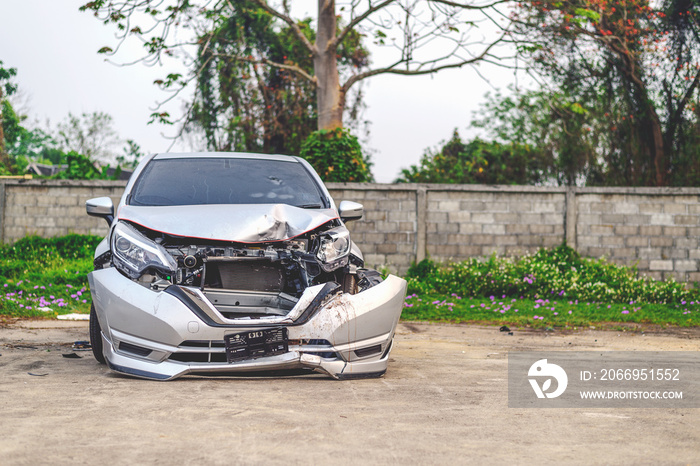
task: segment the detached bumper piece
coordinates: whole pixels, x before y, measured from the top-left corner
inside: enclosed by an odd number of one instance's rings
[[[155,380],[169,380],[188,374],[255,372],[304,368],[319,371],[338,379],[378,377],[386,371],[394,333],[401,312],[406,291],[406,281],[393,275],[356,295],[344,294],[332,283],[308,287],[298,299],[273,292],[231,292],[225,296],[194,287],[172,286],[164,290],[153,290],[127,279],[112,267],[91,272],[89,279],[96,311],[101,328],[105,358],[112,370],[133,376]],[[231,306],[248,306],[245,317],[231,318]],[[265,307],[273,311],[257,313]]]

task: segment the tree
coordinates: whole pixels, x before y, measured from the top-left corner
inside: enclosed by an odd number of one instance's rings
[[[113,118],[107,113],[97,111],[90,113],[83,113],[79,116],[69,113],[65,120],[57,125],[56,143],[64,152],[74,152],[102,162],[109,161],[115,157],[115,147],[121,142],[113,126]]]
[[[16,116],[7,98],[16,91],[16,85],[11,82],[12,78],[16,76],[16,68],[4,68],[2,60],[0,62],[0,166],[0,170],[9,170],[10,163],[6,148],[6,142],[5,127],[16,123]]]
[[[663,186],[676,183],[685,177],[692,159],[687,156],[697,123],[695,109],[700,81],[700,2],[693,0],[664,0],[654,4],[646,0],[579,0],[564,2],[545,0],[520,4],[514,18],[519,25],[519,32],[537,47],[526,49],[531,52],[532,64],[553,87],[575,97],[581,97],[580,105],[587,110],[602,110],[607,128],[601,131],[600,145],[596,149],[605,162],[606,175],[613,184],[652,185]]]
[[[601,161],[597,151],[600,144],[600,131],[593,131],[602,114],[596,106],[581,105],[582,100],[587,103],[596,97],[581,94],[573,96],[565,91],[551,92],[544,90],[516,91],[510,96],[504,96],[499,93],[493,96],[487,94],[487,99],[472,122],[472,126],[486,130],[487,135],[502,144],[515,143],[527,145],[534,156],[546,165],[551,182],[569,186],[588,183],[601,179]]]
[[[492,39],[474,38],[478,21],[489,21],[492,26],[499,27],[500,23],[492,19],[497,13],[496,8],[507,0],[496,0],[492,3],[464,3],[448,0],[352,0],[338,10],[335,0],[319,0],[313,40],[303,30],[310,26],[294,18],[288,1],[284,0],[274,5],[264,0],[251,0],[259,12],[271,15],[294,35],[313,64],[313,74],[298,63],[276,60],[272,57],[241,54],[224,55],[230,62],[249,63],[285,70],[302,78],[316,90],[318,129],[331,129],[343,126],[343,115],[349,91],[355,84],[378,74],[421,75],[497,59],[494,48],[505,39],[504,33]],[[131,35],[142,39],[146,50],[145,62],[158,63],[164,55],[174,55],[181,46],[189,43],[204,49],[209,47],[220,25],[237,13],[236,2],[229,0],[125,0],[118,2],[95,0],[85,4],[80,9],[92,11],[102,22],[115,24],[119,32],[120,44]],[[356,33],[370,38],[379,46],[383,46],[388,55],[393,54],[384,64],[361,70],[350,69],[342,75],[338,62],[339,51],[348,36]],[[171,75],[160,84],[167,89],[181,89],[190,81],[179,75]],[[183,31],[187,29],[194,39],[177,42]],[[102,47],[101,52],[113,56],[118,47]],[[194,79],[204,68],[193,68],[190,80]],[[161,112],[156,118],[168,118],[168,114]]]
[[[233,14],[216,22],[205,46],[199,46],[197,53],[197,69],[201,69],[196,79],[197,89],[188,130],[203,130],[207,145],[211,150],[228,150],[275,153],[299,153],[302,143],[317,126],[316,90],[312,83],[295,73],[285,69],[263,66],[248,60],[232,60],[228,57],[254,57],[257,62],[268,60],[298,66],[313,75],[313,63],[306,49],[289,27],[274,28],[275,18],[251,1],[239,1],[230,5],[235,9]],[[362,46],[359,34],[351,33],[346,36],[338,58],[340,69],[351,67],[358,68],[366,65],[368,53]],[[311,19],[300,22],[301,29],[311,42],[315,34],[310,26]],[[350,107],[350,118],[357,117],[356,109],[362,104],[357,93]]]
[[[551,162],[544,155],[528,144],[489,142],[477,139],[464,143],[455,129],[451,139],[442,145],[437,151],[429,150],[423,155],[418,166],[414,165],[407,169],[403,169],[396,182],[486,184],[536,184],[547,180],[550,175]]]

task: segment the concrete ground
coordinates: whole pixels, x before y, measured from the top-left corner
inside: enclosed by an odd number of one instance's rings
[[[315,464],[334,463],[619,464],[700,464],[700,409],[508,409],[506,353],[510,350],[700,350],[700,332],[691,330],[660,334],[637,334],[589,330],[568,334],[534,331],[516,331],[512,337],[493,327],[400,323],[389,369],[382,379],[338,382],[320,375],[297,377],[187,377],[171,382],[153,382],[122,377],[97,364],[89,352],[77,352],[82,359],[63,358],[72,352],[71,342],[88,339],[87,323],[47,321],[25,321],[0,329],[0,464],[257,464],[268,463]]]

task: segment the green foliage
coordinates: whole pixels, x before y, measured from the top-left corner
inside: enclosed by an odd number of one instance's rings
[[[72,235],[47,239],[34,236],[24,238],[11,245],[0,246],[0,255],[4,258],[0,263],[0,314],[18,317],[39,316],[52,317],[58,314],[73,312],[88,312],[91,301],[86,276],[92,269],[92,259],[95,247],[103,239],[96,236]]]
[[[0,59],[0,101],[7,97],[13,94],[17,90],[16,84],[12,83],[12,79],[16,76],[17,72],[15,68],[3,68],[3,63]]]
[[[579,0],[564,2],[547,0],[540,2],[522,2],[514,9],[515,31],[521,42],[537,45],[532,47],[521,47],[520,51],[544,84],[542,96],[556,103],[548,108],[518,107],[520,114],[538,120],[533,126],[542,126],[544,149],[552,151],[559,163],[560,175],[556,178],[569,184],[620,186],[700,186],[700,159],[697,147],[697,136],[700,132],[700,115],[697,110],[700,94],[700,2],[677,0],[650,2],[646,0],[590,1]],[[559,131],[551,123],[561,122],[563,129]],[[558,105],[562,97],[570,106]]]
[[[593,123],[603,115],[600,111],[600,107],[595,104],[597,96],[584,93],[574,95],[564,90],[560,92],[541,91],[518,91],[509,96],[487,94],[487,99],[473,121],[472,126],[485,129],[488,135],[501,142],[516,141],[529,147],[533,153],[537,154],[547,172],[548,178],[560,185],[577,185],[582,179],[591,184],[604,178],[603,171],[597,149],[601,144],[599,131],[592,131]]]
[[[307,160],[314,168],[325,182],[369,182],[373,180],[370,168],[371,164],[364,154],[357,138],[349,133],[346,129],[338,128],[331,130],[321,130],[311,133],[301,147],[300,156]]]
[[[209,149],[273,153],[298,154],[304,141],[317,127],[316,84],[307,77],[315,75],[313,57],[291,28],[260,7],[257,2],[247,0],[229,3],[232,11],[212,12],[213,30],[205,32],[198,54],[200,72],[197,77],[197,92],[188,129],[203,131]],[[352,30],[338,47],[338,65],[341,71],[355,70],[367,64],[368,51],[361,45],[362,35]],[[311,44],[316,40],[311,19],[307,18],[296,24]],[[260,63],[279,63],[285,67],[263,66]],[[164,88],[172,85],[168,80],[158,82]],[[362,104],[358,98],[349,106],[354,108]]]
[[[71,151],[65,155],[67,166],[66,170],[56,173],[52,178],[59,179],[86,180],[99,179],[110,179],[114,180],[118,179],[121,173],[121,167],[118,167],[113,176],[108,176],[107,171],[110,166],[105,166],[100,170],[96,167],[94,162],[90,160],[87,156]]]
[[[537,253],[514,260],[492,256],[484,261],[473,259],[443,266],[431,263],[414,265],[408,272],[409,293],[433,293],[444,294],[455,293],[473,298],[490,296],[523,297],[533,299],[555,297],[613,303],[628,303],[632,301],[640,303],[673,304],[700,299],[700,291],[696,289],[688,290],[685,285],[671,280],[660,282],[637,275],[636,270],[610,263],[603,259],[598,260],[583,258],[571,248],[563,245],[552,249],[541,249]]]
[[[527,144],[488,142],[477,139],[464,143],[455,129],[452,139],[435,151],[428,151],[422,157],[419,165],[403,169],[397,182],[444,183],[519,184],[537,183],[546,179],[550,163],[544,154]]]

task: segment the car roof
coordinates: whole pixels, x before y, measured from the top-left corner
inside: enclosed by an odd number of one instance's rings
[[[157,154],[152,158],[157,160],[174,159],[199,158],[239,158],[265,160],[299,163],[296,157],[277,154],[265,154],[238,152],[191,152],[187,153],[161,153]]]

